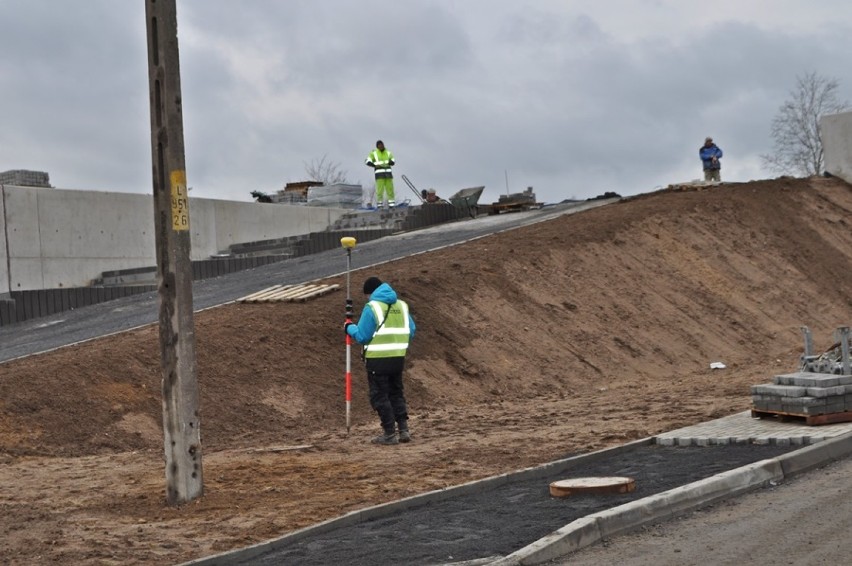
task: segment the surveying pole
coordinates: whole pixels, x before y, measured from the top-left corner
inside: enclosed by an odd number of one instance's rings
[[[345,316],[345,324],[352,322],[353,312],[353,304],[351,296],[350,287],[351,253],[356,244],[356,239],[353,237],[342,237],[341,244],[347,253],[347,263],[346,280],[347,292]],[[346,411],[346,424],[347,436],[350,432],[351,414],[351,350],[352,338],[346,331],[345,341],[346,347],[345,393]]]
[[[177,505],[200,497],[203,491],[199,401],[193,316],[192,273],[190,257],[189,202],[186,179],[177,29],[176,0],[146,0],[145,7],[147,33],[156,254],[158,270],[159,320],[165,453],[166,495],[168,504]]]

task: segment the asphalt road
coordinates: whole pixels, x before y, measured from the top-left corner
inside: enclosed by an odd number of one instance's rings
[[[123,298],[0,328],[0,362],[41,352],[156,322],[158,318],[158,293],[149,293]],[[352,271],[383,263],[411,255],[462,243],[477,238],[611,203],[619,199],[609,199],[549,206],[538,210],[481,217],[399,234],[357,245],[352,254]],[[338,275],[346,271],[346,255],[342,248],[227,275],[195,282],[193,286],[193,303],[195,311],[234,301],[249,294],[276,284],[297,284]]]
[[[621,566],[665,566],[775,564],[804,566],[850,564],[852,554],[852,456],[840,461],[796,477],[787,482],[750,493],[692,513],[686,517],[645,528],[636,533],[613,538],[551,563],[555,565],[596,566],[617,564]]]

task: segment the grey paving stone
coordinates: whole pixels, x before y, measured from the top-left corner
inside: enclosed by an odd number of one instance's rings
[[[752,393],[755,394],[775,396],[786,397],[802,397],[806,395],[807,391],[806,387],[789,385],[782,385],[764,384],[752,386]]]
[[[846,391],[846,386],[839,385],[832,387],[808,387],[806,390],[808,396],[817,397],[832,397],[845,395]]]
[[[823,408],[826,406],[827,402],[825,398],[806,397],[801,397],[787,398],[783,400],[783,405],[790,408],[803,407],[816,407]]]
[[[840,385],[852,385],[852,375],[840,375],[824,374],[808,372],[797,372],[789,374],[776,375],[773,380],[774,383],[780,385],[789,385],[809,387],[832,387]]]
[[[800,446],[812,443],[814,438],[822,439],[852,432],[852,423],[840,423],[816,426],[808,425],[800,420],[785,420],[773,418],[752,418],[750,410],[734,415],[660,434],[656,438],[657,443],[668,446],[689,446],[696,445],[700,439],[705,439],[710,445],[726,443],[735,445],[752,443],[753,439],[760,437],[772,439],[770,443],[781,444],[788,442],[792,446]]]

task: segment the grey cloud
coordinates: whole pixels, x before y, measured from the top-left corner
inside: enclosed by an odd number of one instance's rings
[[[320,0],[314,2],[182,0],[178,6],[188,179],[198,196],[247,200],[250,189],[273,190],[304,175],[303,162],[326,155],[350,173],[351,180],[372,184],[363,160],[376,138],[382,137],[398,156],[398,170],[422,186],[433,186],[445,194],[474,183],[487,185],[486,200],[506,191],[506,172],[513,191],[533,184],[540,199],[553,202],[571,196],[589,197],[611,189],[626,195],[700,175],[697,148],[705,135],[713,135],[725,149],[725,173],[747,177],[754,174],[754,157],[768,150],[770,120],[800,73],[812,69],[840,80],[843,92],[852,92],[852,77],[844,58],[852,43],[849,26],[838,19],[815,32],[730,21],[706,28],[655,29],[651,11],[670,17],[672,3],[647,3],[634,14],[640,34],[620,38],[609,21],[589,3],[540,2],[496,7],[489,2],[343,2]],[[148,191],[151,184],[145,29],[142,3],[95,0],[83,4],[38,0],[0,2],[0,111],[2,115],[0,169],[27,167],[48,170],[55,185],[77,188]],[[620,2],[616,8],[629,16],[632,3]],[[678,15],[692,12],[678,3]]]

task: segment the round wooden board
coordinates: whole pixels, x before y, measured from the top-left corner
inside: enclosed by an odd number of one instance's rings
[[[550,494],[554,497],[567,497],[574,494],[585,493],[602,493],[615,494],[631,492],[635,490],[635,483],[634,479],[627,477],[587,477],[583,478],[574,478],[555,481],[550,484]]]

